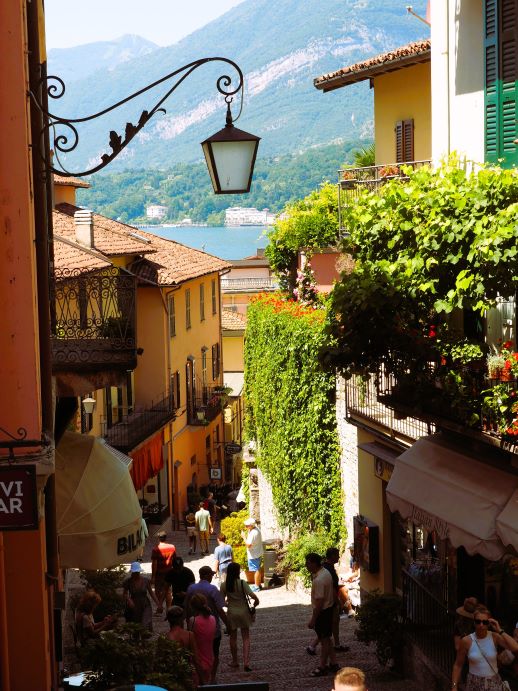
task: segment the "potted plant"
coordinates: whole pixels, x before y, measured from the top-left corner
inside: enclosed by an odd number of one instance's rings
[[[399,166],[395,165],[388,165],[382,166],[379,170],[379,178],[385,178],[396,177],[400,175],[400,171]]]
[[[343,170],[341,173],[341,181],[342,187],[346,189],[351,188],[358,182],[357,172],[353,170]]]
[[[378,591],[373,591],[367,595],[355,614],[358,627],[355,634],[358,639],[368,645],[373,641],[376,646],[376,656],[380,664],[384,666],[391,662],[393,670],[402,671],[402,659],[404,630],[403,605],[401,596],[391,594],[383,594]]]
[[[500,379],[501,373],[504,367],[506,359],[501,353],[490,353],[487,357],[487,363],[488,375],[489,379]]]

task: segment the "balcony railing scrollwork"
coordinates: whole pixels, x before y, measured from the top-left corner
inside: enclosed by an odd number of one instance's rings
[[[134,407],[136,408],[119,407],[112,414],[111,422],[105,416],[101,418],[101,427],[102,435],[110,445],[126,453],[132,450],[139,444],[176,417],[177,413],[172,395],[163,394],[144,408]]]
[[[343,222],[343,210],[346,205],[353,203],[364,191],[379,192],[383,185],[391,180],[398,179],[402,181],[408,180],[408,171],[432,164],[430,160],[422,160],[400,163],[387,164],[353,168],[339,169],[338,174],[339,218],[339,231],[347,232]]]
[[[194,425],[206,425],[215,419],[222,411],[228,399],[228,390],[221,386],[211,387],[202,385],[197,387],[195,394],[188,395],[187,411],[188,415],[188,423]]]
[[[54,371],[90,371],[98,369],[133,369],[136,365],[136,310],[135,306],[136,288],[135,277],[115,266],[92,273],[85,273],[80,270],[56,269],[51,285],[51,338],[53,367]]]

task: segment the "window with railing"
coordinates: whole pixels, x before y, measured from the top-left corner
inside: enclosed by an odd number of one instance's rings
[[[173,408],[176,410],[181,407],[181,390],[180,373],[181,372],[177,371],[172,374],[171,379],[171,393],[173,404]]]
[[[200,291],[199,295],[200,301],[200,321],[204,321],[205,319],[205,287],[203,283],[200,286]]]
[[[212,346],[212,376],[213,380],[219,379],[220,374],[221,370],[220,357],[220,345],[221,344],[217,343]]]
[[[202,381],[202,385],[205,389],[207,385],[207,348],[203,346],[201,353],[201,359]]]

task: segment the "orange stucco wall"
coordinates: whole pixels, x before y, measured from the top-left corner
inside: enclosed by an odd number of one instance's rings
[[[76,205],[76,189],[72,186],[68,185],[68,186],[56,184],[55,183],[53,192],[54,196],[54,206],[63,203],[67,203],[72,205]]]
[[[35,226],[29,113],[28,84],[26,2],[13,0],[0,3],[0,36],[3,57],[0,61],[0,83],[3,87],[0,102],[0,263],[0,308],[2,315],[2,327],[0,331],[0,411],[2,427],[13,434],[21,427],[25,428],[29,439],[41,439],[41,411],[35,249]],[[45,579],[45,524],[42,518],[39,530],[8,533],[0,535],[0,687],[10,691],[26,691],[30,689],[50,689],[53,670],[51,624],[49,620],[49,589]]]

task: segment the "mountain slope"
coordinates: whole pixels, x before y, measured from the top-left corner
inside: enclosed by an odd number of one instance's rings
[[[86,44],[70,48],[49,50],[48,61],[51,70],[48,74],[57,74],[67,83],[86,78],[100,70],[111,71],[120,64],[143,56],[158,48],[157,44],[135,35],[125,35],[111,41],[105,41]]]
[[[246,91],[243,115],[238,126],[261,136],[260,155],[267,156],[307,149],[312,146],[369,136],[372,131],[372,95],[366,82],[324,95],[313,88],[313,77],[423,37],[427,28],[406,13],[404,5],[398,0],[275,0],[247,0],[173,46],[156,50],[136,60],[131,60],[104,74],[99,73],[71,84],[64,99],[54,105],[54,112],[79,117],[101,109],[186,63],[201,57],[220,55],[234,59],[246,74]],[[224,125],[224,101],[215,88],[216,77],[230,72],[211,63],[191,75],[166,104],[167,115],[158,114],[111,168],[166,167],[173,162],[199,160],[201,156],[200,141]],[[72,169],[71,159],[82,165],[95,163],[106,149],[110,128],[123,133],[126,120],[136,122],[142,109],[152,107],[153,99],[147,94],[123,109],[83,128],[81,153],[69,157],[67,164]],[[424,13],[425,0],[415,3],[416,12]],[[166,91],[163,87],[153,91],[157,99]]]

